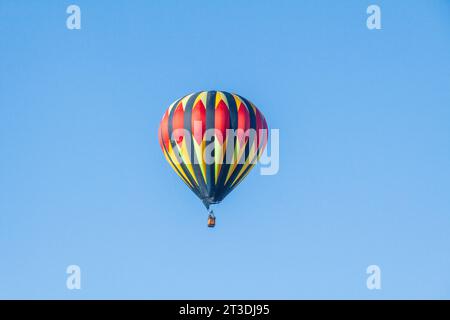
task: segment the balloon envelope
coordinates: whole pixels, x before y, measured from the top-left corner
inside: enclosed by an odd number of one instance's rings
[[[267,143],[268,129],[264,116],[254,104],[239,95],[222,91],[203,91],[184,96],[170,105],[164,114],[158,130],[159,142],[165,157],[174,170],[184,182],[203,202],[208,209],[211,204],[219,203],[242,181],[254,166],[262,153]]]

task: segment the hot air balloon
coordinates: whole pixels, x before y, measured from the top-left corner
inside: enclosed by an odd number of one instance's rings
[[[164,155],[167,161],[185,184],[192,190],[203,203],[208,211],[208,226],[212,228],[215,224],[215,217],[210,205],[220,203],[248,174],[254,166],[266,147],[268,136],[268,128],[264,116],[254,104],[242,96],[222,91],[202,91],[187,95],[177,100],[170,105],[163,116],[158,129],[159,142]]]

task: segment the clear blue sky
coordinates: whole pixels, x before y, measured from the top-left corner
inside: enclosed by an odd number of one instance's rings
[[[450,298],[450,1],[409,1],[227,1],[0,1],[0,298],[265,298],[269,299],[324,298]],[[178,178],[163,158],[157,139],[157,127],[164,111],[174,99],[191,92],[210,89],[236,92],[252,100],[265,114],[270,128],[280,128],[280,172],[275,176],[260,176],[257,169],[217,208],[218,226],[213,230],[207,228],[204,206]],[[82,269],[82,290],[66,290],[66,266],[77,263]],[[82,30],[66,29],[66,7],[73,2],[82,8]],[[383,30],[366,29],[366,7],[371,4],[381,5]],[[382,270],[382,290],[366,289],[366,267],[377,263]]]

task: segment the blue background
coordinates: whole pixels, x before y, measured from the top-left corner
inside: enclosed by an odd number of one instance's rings
[[[415,1],[75,1],[81,7],[81,30],[66,29],[68,1],[0,1],[0,298],[275,298],[450,298],[450,1]],[[280,128],[280,172],[273,176],[260,176],[258,167],[216,210],[219,225],[213,230],[206,228],[206,213],[201,203],[167,165],[157,142],[157,127],[165,109],[175,99],[192,91],[216,89],[239,93],[253,101],[265,114],[270,128]],[[382,290],[366,289],[366,268],[373,263],[381,267]],[[81,290],[66,289],[66,267],[72,263],[81,266]],[[382,30],[367,30],[367,8],[371,3],[381,6]]]

